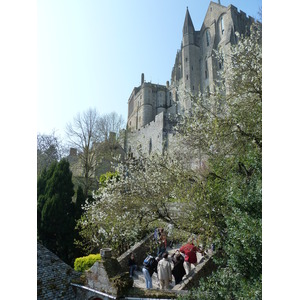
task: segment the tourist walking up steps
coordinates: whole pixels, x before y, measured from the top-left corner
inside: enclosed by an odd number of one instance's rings
[[[193,240],[191,238],[186,245],[181,246],[180,251],[182,253],[185,255],[184,260],[184,267],[187,275],[190,273],[191,269],[191,264],[194,264],[194,266],[197,262],[197,256],[196,252],[200,252],[200,250],[193,244]]]
[[[172,273],[175,279],[175,285],[179,284],[182,280],[183,276],[187,273],[186,272],[184,268],[184,259],[182,255],[180,254],[179,250],[175,250],[177,251],[171,256],[174,266],[172,270]]]
[[[160,228],[159,230],[158,247],[157,256],[161,256],[166,250],[167,246],[167,237],[166,233],[165,233],[163,228]]]
[[[134,276],[134,272],[137,268],[137,263],[136,265],[135,257],[133,253],[131,253],[128,262],[130,277],[133,277]]]
[[[157,271],[158,276],[160,283],[160,289],[168,289],[169,287],[169,283],[173,282],[172,281],[171,263],[168,261],[168,252],[164,252],[162,256],[162,259],[158,262]]]
[[[146,289],[150,289],[153,287],[152,284],[152,276],[155,271],[157,274],[157,262],[155,258],[153,256],[149,255],[144,259],[142,271],[144,275],[146,284]]]

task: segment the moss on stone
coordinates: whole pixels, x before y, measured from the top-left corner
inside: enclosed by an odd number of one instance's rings
[[[82,285],[85,285],[86,281],[86,277],[85,274],[82,274],[79,278],[75,278],[71,280],[71,283]]]
[[[136,288],[132,288],[130,289],[129,289],[126,295],[133,297],[154,298],[160,299],[162,298],[175,299],[177,298],[177,294],[176,293],[169,290],[163,290],[145,289]]]
[[[109,278],[112,278],[116,276],[122,272],[121,267],[117,259],[115,258],[110,258],[108,259],[102,259],[102,262],[105,269]]]
[[[133,279],[130,277],[128,272],[124,272],[110,279],[113,287],[116,288],[118,295],[127,295],[129,289],[132,288],[133,284]]]

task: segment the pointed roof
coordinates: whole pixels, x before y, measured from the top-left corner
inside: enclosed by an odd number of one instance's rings
[[[183,29],[183,35],[186,34],[190,33],[194,33],[195,29],[194,30],[194,26],[189,13],[188,7],[187,7],[185,19]]]

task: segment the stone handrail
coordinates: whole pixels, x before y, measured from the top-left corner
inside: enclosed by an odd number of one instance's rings
[[[197,286],[200,278],[209,276],[213,271],[217,268],[213,261],[213,253],[210,253],[201,259],[201,261],[197,264],[195,268],[191,270],[191,271],[187,276],[181,283],[174,286],[172,290],[176,291],[185,290],[189,290],[192,288]]]
[[[142,240],[134,245],[120,256],[117,259],[121,266],[123,271],[129,271],[128,262],[131,253],[134,253],[137,264],[138,265],[142,265],[144,259],[151,249],[150,241],[153,236],[153,233],[151,233]]]

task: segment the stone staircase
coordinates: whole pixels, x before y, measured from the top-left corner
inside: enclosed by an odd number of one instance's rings
[[[142,272],[142,266],[138,266],[138,268],[135,272],[133,279],[134,280],[133,287],[144,289],[146,289],[146,285],[144,276]],[[159,282],[156,271],[154,272],[152,276],[152,283],[153,289],[159,289]],[[167,247],[167,250],[169,254],[169,259],[171,262],[171,256],[175,251],[181,247],[181,243],[173,246],[173,248]],[[174,288],[175,286],[175,280],[173,276],[172,277],[172,283],[170,283],[169,288],[170,290]],[[198,262],[203,261],[204,257],[199,253],[197,253],[197,258]],[[191,265],[191,270],[192,270],[196,267],[193,265]],[[184,281],[187,276],[184,276],[183,279]]]
[[[145,279],[143,274],[142,271],[142,266],[138,266],[138,270],[135,271],[135,276],[133,277],[134,281],[133,286],[134,287],[145,289],[146,287]],[[159,282],[156,271],[154,272],[152,276],[152,281],[153,289],[159,289]],[[174,247],[173,248],[167,247],[167,249],[166,249],[169,254],[169,259],[171,262],[171,256],[175,251],[181,247],[181,244],[177,244],[179,245],[174,245]],[[169,289],[172,289],[175,285],[175,280],[173,276],[172,277],[172,282],[169,287]]]
[[[135,270],[135,276],[133,277],[134,281],[133,287],[144,289],[146,288],[146,285],[144,276],[141,270],[137,270],[136,272]],[[153,289],[159,289],[159,281],[157,277],[157,273],[154,272],[152,276],[152,281]],[[173,277],[173,280],[169,287],[169,289],[172,289],[175,285],[175,281]]]

